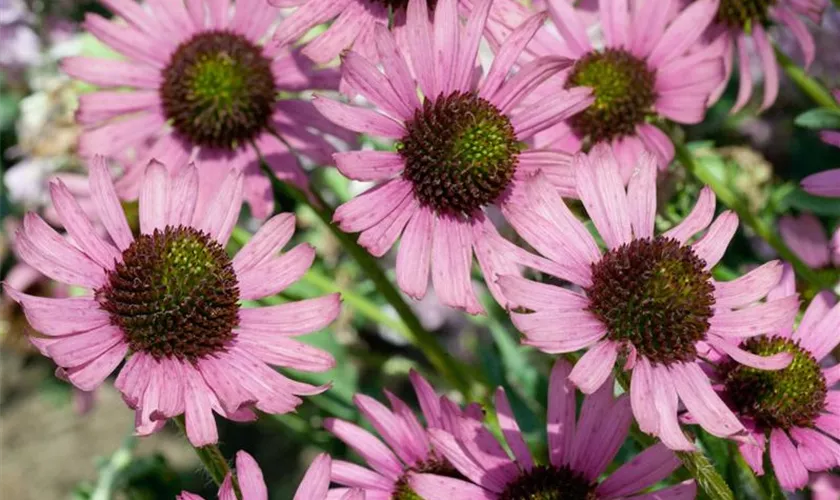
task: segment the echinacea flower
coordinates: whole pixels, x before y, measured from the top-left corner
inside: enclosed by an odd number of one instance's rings
[[[515,29],[502,47],[485,77],[479,81],[475,72],[477,52],[492,0],[479,1],[465,27],[460,21],[455,0],[439,0],[434,23],[430,23],[425,0],[409,0],[406,23],[410,41],[403,54],[391,33],[383,27],[376,30],[376,40],[385,74],[370,61],[353,51],[344,56],[343,76],[349,85],[378,107],[383,113],[318,97],[314,104],[326,117],[351,130],[396,140],[396,151],[355,151],[333,155],[339,171],[351,179],[379,182],[376,186],[335,210],[335,219],[344,232],[361,232],[358,242],[376,256],[383,256],[403,234],[396,263],[398,284],[405,293],[417,299],[426,294],[430,269],[436,294],[443,304],[479,314],[482,310],[469,279],[474,251],[495,299],[503,303],[493,276],[501,272],[516,272],[516,264],[533,257],[501,237],[484,212],[493,205],[520,210],[509,201],[510,193],[530,174],[542,168],[553,181],[571,175],[566,154],[547,150],[530,150],[522,143],[538,131],[582,109],[592,101],[585,88],[561,92],[542,102],[522,107],[521,102],[534,87],[569,64],[562,58],[539,58],[509,78],[508,74],[517,56],[543,22],[543,16],[536,15]]]
[[[330,456],[322,453],[317,456],[310,465],[296,492],[293,500],[328,500],[328,492],[330,480],[331,460]],[[263,474],[259,466],[252,456],[243,450],[236,453],[236,476],[238,485],[241,492],[241,500],[268,500],[268,493]],[[218,492],[218,500],[238,500],[233,485],[232,475],[228,472]],[[329,496],[333,500],[365,500],[365,495],[361,490],[353,489],[340,496]],[[175,500],[205,500],[198,495],[184,491]]]
[[[759,370],[736,362],[725,356],[716,361],[719,392],[744,423],[753,439],[739,442],[739,448],[746,461],[757,474],[764,474],[764,454],[768,447],[773,470],[783,489],[791,491],[802,488],[808,483],[809,473],[827,471],[840,465],[840,392],[834,387],[840,379],[840,365],[829,355],[839,342],[840,308],[831,292],[825,291],[817,295],[806,310],[797,328],[793,328],[792,320],[783,327],[767,335],[750,338],[740,347],[753,355],[764,356],[787,352],[794,358],[788,367],[775,371]],[[791,282],[787,288],[783,285],[773,292],[782,295],[793,293],[795,286]]]
[[[576,396],[574,387],[568,378],[573,367],[566,361],[560,358],[553,367],[549,382],[547,428],[549,463],[537,463],[527,447],[503,388],[497,389],[495,403],[502,434],[514,457],[510,458],[493,436],[479,421],[461,419],[459,433],[454,435],[441,430],[431,430],[432,442],[464,477],[460,479],[425,473],[413,475],[409,484],[425,500],[450,500],[455,499],[488,500],[556,499],[564,498],[609,500],[621,498],[674,500],[694,499],[696,486],[692,480],[647,493],[642,492],[670,475],[681,463],[674,453],[661,443],[651,446],[601,480],[626,438],[633,418],[627,394],[614,398],[612,378],[594,393],[584,397],[580,417],[576,419]]]
[[[96,157],[90,167],[91,194],[111,241],[98,235],[72,195],[60,181],[51,186],[52,200],[72,242],[60,236],[36,214],[28,213],[15,241],[17,253],[24,261],[56,281],[90,290],[92,295],[69,298],[32,297],[6,285],[5,291],[22,306],[30,325],[43,336],[30,338],[42,353],[56,361],[62,375],[83,391],[94,389],[129,356],[114,383],[136,415],[137,432],[144,435],[161,429],[168,418],[184,414],[187,434],[193,446],[202,446],[219,440],[213,412],[235,421],[256,419],[252,407],[268,413],[289,413],[301,403],[300,395],[316,394],[326,389],[294,381],[272,369],[268,364],[308,371],[325,371],[335,364],[331,355],[291,338],[321,329],[338,316],[340,304],[338,294],[268,307],[242,308],[240,302],[275,295],[301,277],[314,261],[314,248],[304,243],[277,257],[277,252],[292,238],[295,217],[284,213],[269,219],[233,259],[224,249],[241,209],[243,174],[232,169],[205,210],[196,209],[199,173],[194,166],[174,169],[178,174],[170,177],[164,165],[151,161],[141,184],[139,206],[140,235],[131,234],[103,157]]]
[[[767,26],[773,23],[785,26],[797,40],[804,56],[806,69],[814,59],[816,49],[813,37],[800,16],[818,25],[828,0],[720,0],[714,20],[706,35],[713,45],[723,44],[723,53],[726,69],[726,74],[723,82],[711,97],[709,102],[715,102],[723,94],[733,70],[736,53],[739,63],[739,89],[732,112],[740,111],[748,102],[753,92],[753,83],[749,44],[751,40],[760,61],[764,77],[764,85],[761,110],[766,109],[775,102],[779,88],[779,70]],[[695,3],[698,0],[682,0],[682,4]]]
[[[702,356],[710,349],[722,351],[744,365],[765,369],[780,369],[791,361],[788,353],[761,358],[729,342],[773,331],[793,318],[799,306],[795,296],[758,303],[779,280],[783,267],[774,260],[731,282],[713,280],[710,270],[719,262],[738,227],[738,216],[726,210],[713,222],[715,199],[710,189],[704,188],[693,211],[678,225],[663,234],[655,235],[656,191],[656,161],[647,152],[638,164],[625,191],[615,156],[608,146],[600,145],[574,159],[579,197],[607,248],[603,253],[585,226],[576,219],[563,201],[539,177],[529,184],[525,193],[531,208],[530,215],[508,217],[516,229],[536,250],[565,268],[560,277],[581,288],[573,290],[550,284],[542,284],[515,276],[499,278],[505,295],[513,305],[526,310],[511,313],[512,321],[525,336],[524,342],[548,353],[566,353],[588,348],[569,377],[587,395],[603,385],[619,358],[625,369],[633,371],[630,390],[633,412],[642,430],[657,436],[671,449],[693,449],[693,445],[682,433],[677,418],[679,400],[695,415],[700,425],[713,435],[724,437],[745,432],[743,426],[715,393],[702,367]],[[693,241],[693,236],[705,230],[705,235]]]
[[[587,145],[612,144],[618,155],[632,162],[645,150],[655,154],[660,168],[665,168],[674,157],[674,147],[669,137],[652,122],[665,118],[681,124],[695,124],[703,120],[709,97],[724,78],[724,64],[718,46],[701,47],[699,43],[705,29],[712,22],[719,0],[700,0],[678,13],[672,0],[648,0],[632,3],[627,0],[612,0],[599,2],[602,46],[591,39],[582,15],[571,2],[557,0],[546,4],[557,34],[545,30],[539,34],[538,42],[529,47],[529,55],[536,58],[551,55],[573,58],[575,64],[557,78],[553,78],[534,93],[538,102],[562,90],[584,86],[592,89],[595,100],[586,110],[539,134],[536,145],[556,147],[569,152],[577,152]],[[518,22],[522,7],[513,5],[517,0],[501,0],[501,5],[514,9],[509,22]],[[625,182],[633,171],[624,171]]]
[[[412,500],[418,498],[410,485],[410,479],[414,474],[427,473],[458,477],[458,473],[440,452],[430,443],[429,432],[434,429],[440,429],[450,432],[457,432],[456,423],[463,419],[478,422],[484,414],[476,403],[463,410],[446,397],[438,397],[429,383],[413,370],[410,375],[426,424],[425,428],[407,405],[391,393],[385,391],[392,409],[370,397],[358,394],[353,398],[356,406],[385,442],[353,423],[337,419],[326,419],[324,427],[345,443],[367,462],[370,469],[345,461],[333,460],[331,481],[339,484],[364,490],[369,499],[387,498],[398,500]]]
[[[200,190],[202,197],[200,207],[215,190],[231,166],[244,171],[245,198],[255,216],[262,219],[271,213],[273,202],[269,180],[261,174],[259,154],[279,178],[306,188],[306,177],[290,147],[318,163],[327,164],[334,149],[322,136],[309,131],[311,127],[346,138],[352,137],[322,118],[307,102],[291,97],[304,90],[337,88],[339,76],[335,69],[318,70],[304,57],[281,46],[263,46],[278,12],[264,0],[215,0],[148,2],[142,6],[133,0],[103,0],[104,4],[125,22],[108,20],[97,14],[87,14],[85,28],[126,59],[120,60],[73,56],[62,61],[62,69],[71,76],[106,89],[82,95],[76,120],[86,128],[80,139],[79,152],[84,156],[101,154],[112,157],[128,149],[135,149],[137,159],[126,167],[126,174],[117,185],[120,196],[135,199],[146,164],[153,157],[171,168],[180,168],[194,158],[200,169]]]
[[[778,222],[779,233],[786,244],[805,264],[812,268],[817,269],[828,267],[832,264],[840,268],[840,227],[835,232],[830,242],[822,224],[818,218],[811,214],[806,213],[799,216],[787,215],[780,218]]]

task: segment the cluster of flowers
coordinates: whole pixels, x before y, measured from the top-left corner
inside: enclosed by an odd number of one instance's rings
[[[124,58],[69,57],[61,65],[66,74],[104,89],[82,95],[76,119],[83,128],[78,151],[89,160],[89,198],[80,202],[60,180],[49,189],[64,237],[36,214],[28,214],[14,239],[17,256],[47,277],[91,292],[69,298],[45,298],[4,287],[22,307],[34,331],[32,343],[59,366],[58,374],[82,390],[92,391],[119,367],[115,385],[136,415],[137,434],[155,433],[171,418],[183,416],[189,441],[196,447],[218,442],[215,414],[234,421],[254,420],[257,412],[284,414],[329,387],[299,383],[271,367],[324,372],[334,365],[332,355],[293,338],[328,326],[340,313],[338,294],[271,306],[251,307],[296,282],[312,265],[316,251],[306,243],[280,253],[294,235],[294,216],[275,212],[270,175],[309,191],[301,161],[334,166],[348,178],[376,185],[335,210],[335,223],[378,258],[400,241],[396,257],[396,282],[407,296],[423,298],[431,282],[441,303],[476,315],[484,312],[470,278],[474,257],[493,298],[507,310],[527,344],[552,355],[586,351],[574,366],[559,356],[551,373],[548,402],[548,463],[539,463],[530,455],[503,389],[494,395],[499,426],[513,459],[483,424],[483,412],[437,396],[422,376],[411,375],[426,425],[401,400],[388,393],[391,408],[360,394],[355,404],[388,445],[353,423],[329,419],[324,426],[363,457],[373,470],[321,456],[314,462],[295,499],[366,499],[694,498],[693,481],[643,494],[681,465],[673,450],[696,449],[680,424],[697,424],[713,436],[736,440],[745,460],[762,474],[766,449],[781,485],[790,491],[806,485],[809,471],[824,471],[840,464],[840,366],[821,365],[839,341],[840,309],[830,291],[815,296],[795,330],[799,301],[791,273],[775,260],[729,282],[711,276],[739,225],[738,217],[728,210],[715,217],[715,195],[705,187],[688,217],[667,232],[656,232],[657,174],[674,159],[671,125],[699,123],[727,85],[736,51],[741,61],[737,109],[747,104],[752,89],[747,44],[753,41],[764,73],[763,109],[774,103],[779,75],[765,25],[786,24],[811,61],[814,47],[801,18],[819,21],[825,0],[601,0],[596,17],[601,31],[596,40],[574,2],[551,0],[528,7],[514,0],[147,0],[102,0],[120,20],[89,14],[83,26]],[[660,441],[604,478],[633,422]],[[244,499],[267,498],[261,471],[243,451],[236,458],[238,486]],[[225,250],[244,202],[263,225],[233,258]],[[837,171],[822,173],[803,184],[821,195],[840,195]],[[391,150],[351,150],[358,133],[395,141]],[[491,215],[500,212],[530,249],[502,237]],[[614,396],[613,368],[617,363],[632,375],[627,393]],[[130,225],[120,200],[139,200],[139,228]],[[598,236],[574,214],[567,201],[579,199]],[[235,498],[231,476],[221,486],[219,498]],[[492,49],[492,60],[483,66],[478,55],[483,42]],[[303,35],[324,22],[330,27],[313,37]],[[577,416],[576,388],[586,394]],[[341,67],[322,65],[340,56]],[[109,164],[122,166],[114,180]],[[327,491],[330,481],[347,487]],[[348,101],[331,98],[339,90]]]

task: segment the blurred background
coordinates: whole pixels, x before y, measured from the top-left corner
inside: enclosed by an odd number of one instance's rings
[[[52,362],[40,356],[26,339],[27,326],[19,308],[4,295],[0,307],[0,497],[19,500],[40,499],[172,498],[183,488],[215,499],[215,489],[182,435],[173,427],[146,439],[132,438],[133,415],[109,383],[94,393],[80,393],[55,377]],[[48,181],[58,175],[73,189],[85,190],[85,166],[76,153],[77,127],[73,121],[79,94],[92,90],[60,74],[56,62],[69,55],[104,55],[107,50],[79,26],[87,12],[111,15],[96,2],[72,0],[0,0],[0,161],[4,173],[0,198],[2,279],[38,295],[68,295],[74,291],[56,288],[17,260],[9,245],[25,211],[33,209],[55,224],[46,192]],[[361,422],[351,400],[357,391],[379,398],[385,388],[416,404],[406,375],[412,367],[426,374],[443,392],[446,388],[429,370],[421,355],[404,342],[396,315],[378,299],[356,265],[340,252],[340,246],[314,215],[291,200],[279,200],[282,211],[296,211],[300,222],[296,239],[314,244],[320,256],[312,273],[287,293],[285,299],[316,296],[332,291],[345,291],[345,313],[328,329],[306,339],[334,353],[338,367],[327,374],[305,375],[309,382],[335,381],[332,390],[308,400],[295,415],[263,416],[255,423],[234,425],[220,420],[221,449],[228,458],[241,448],[253,454],[264,471],[273,498],[291,498],[303,471],[317,452],[325,450],[336,456],[350,456],[344,445],[321,429],[322,419],[331,416]],[[775,219],[780,214],[814,213],[828,230],[838,225],[840,202],[810,197],[795,189],[799,179],[811,173],[840,165],[840,152],[822,143],[816,133],[794,125],[794,118],[814,106],[785,78],[778,102],[767,112],[756,118],[754,108],[735,115],[729,114],[738,82],[731,82],[730,92],[710,111],[705,122],[687,131],[693,147],[746,197],[757,215]],[[503,314],[484,296],[490,315],[474,319],[439,306],[432,295],[414,305],[426,327],[442,337],[449,350],[476,368],[491,385],[505,385],[524,430],[533,444],[543,441],[546,381],[549,359],[519,345],[518,336]],[[832,89],[840,86],[840,13],[830,7],[822,26],[812,27],[817,44],[817,59],[810,72]],[[665,177],[659,225],[666,226],[681,218],[692,205],[700,186],[675,169]],[[773,257],[772,250],[742,231],[724,259],[724,268],[736,273]],[[333,169],[316,168],[310,172],[314,186],[342,201],[366,186],[348,182]],[[783,45],[796,54],[790,35],[778,33]],[[715,464],[726,471],[728,453],[724,449]],[[244,227],[257,227],[246,215],[243,220]],[[632,443],[622,453],[634,452]]]

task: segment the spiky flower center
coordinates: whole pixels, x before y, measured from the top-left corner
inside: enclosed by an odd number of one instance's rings
[[[721,0],[716,17],[717,22],[733,28],[741,29],[752,23],[764,24],[769,21],[769,9],[776,4],[776,0]]]
[[[606,253],[599,262],[592,264],[592,285],[585,290],[590,302],[588,309],[608,327],[608,337],[616,342],[632,344],[639,354],[655,364],[666,364],[696,359],[696,342],[705,339],[714,300],[710,273],[705,270],[705,262],[697,256],[691,248],[673,239],[658,236],[654,238],[637,239]]]
[[[264,56],[261,49],[240,35],[225,31],[210,31],[197,34],[177,48],[163,72],[163,81],[159,89],[165,113],[176,130],[192,142],[202,146],[231,149],[243,142],[255,138],[265,127],[271,115],[276,93],[270,60]]]
[[[656,76],[655,71],[649,68],[646,62],[623,49],[608,48],[602,51],[592,51],[582,57],[575,63],[567,80],[566,88],[584,86],[592,88],[596,101],[582,112],[571,118],[571,126],[577,134],[593,143],[608,141],[635,133],[636,126],[644,122],[647,116],[652,113],[652,107],[655,101],[655,88]]]
[[[473,93],[456,92],[425,100],[422,109],[416,110],[413,120],[406,124],[407,132],[397,147],[405,162],[404,178],[412,182],[414,194],[420,202],[440,212],[471,215],[477,210],[494,201],[502,194],[512,179],[518,164],[518,155],[521,148],[510,120],[491,103]]]
[[[499,495],[499,500],[594,500],[598,497],[595,492],[595,485],[589,481],[581,474],[567,467],[557,467],[549,465],[539,465],[534,467],[529,471],[524,472],[514,481],[508,484],[506,488]]]
[[[190,227],[167,227],[162,230],[156,230],[151,234],[140,235],[123,253],[122,260],[109,275],[107,284],[96,293],[102,308],[110,313],[113,324],[121,328],[132,351],[148,353],[158,359],[168,357],[194,361],[225,348],[225,344],[234,337],[232,330],[238,325],[238,283],[230,258],[220,244],[205,233]]]
[[[396,482],[391,498],[393,500],[424,500],[410,486],[408,482],[410,473],[424,473],[459,479],[465,479],[445,458],[439,456],[433,451],[426,460],[418,462],[408,469]]]
[[[727,394],[739,413],[752,417],[761,427],[789,429],[793,427],[810,427],[823,408],[827,392],[826,380],[816,359],[806,350],[790,339],[778,336],[766,337],[762,336],[749,339],[742,347],[748,351],[761,356],[768,356],[784,352],[793,354],[793,360],[787,368],[780,370],[761,370],[732,362],[724,366],[724,378]]]

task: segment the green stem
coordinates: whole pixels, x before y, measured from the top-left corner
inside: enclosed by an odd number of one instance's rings
[[[734,500],[734,495],[724,479],[715,468],[707,456],[700,451],[686,452],[677,450],[676,454],[685,468],[695,480],[700,490],[709,498],[713,500]],[[630,384],[630,376],[619,367],[616,371],[616,380],[625,392],[629,390]],[[642,445],[647,446],[654,444],[654,439],[638,430],[635,426],[631,436]]]
[[[208,445],[201,447],[193,447],[197,456],[212,479],[217,486],[221,486],[226,476],[231,472],[227,462],[217,445]],[[173,419],[181,431],[186,435],[186,428],[184,415],[179,415]],[[241,500],[241,494],[236,479],[232,477],[237,498]]]
[[[399,331],[415,346],[421,350],[435,369],[451,384],[464,395],[467,400],[471,400],[473,389],[471,378],[463,365],[448,353],[435,336],[424,328],[408,304],[380,267],[375,258],[365,249],[358,244],[355,237],[341,231],[333,222],[333,211],[322,197],[313,192],[314,202],[300,190],[279,180],[271,169],[263,161],[263,171],[270,180],[276,196],[282,194],[310,207],[330,230],[348,253],[360,266],[386,301],[393,307],[407,329]]]
[[[832,109],[840,109],[840,105],[835,100],[830,92],[821,84],[809,75],[790,58],[777,47],[774,47],[775,54],[778,62],[791,80],[819,106]]]
[[[781,258],[789,262],[798,276],[808,283],[816,291],[827,288],[831,288],[832,284],[827,282],[821,276],[802,261],[784,242],[771,224],[755,215],[741,198],[723,180],[719,178],[710,170],[705,168],[695,160],[694,156],[681,140],[675,139],[674,142],[677,159],[698,179],[712,189],[719,200],[737,214],[741,222],[749,227],[772,247]]]

